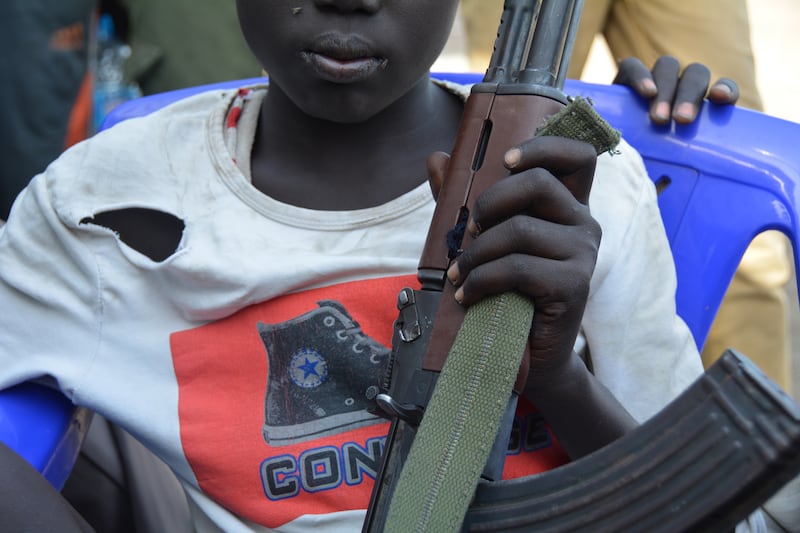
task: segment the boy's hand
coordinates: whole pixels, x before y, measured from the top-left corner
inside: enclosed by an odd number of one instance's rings
[[[506,153],[506,165],[513,174],[489,187],[476,201],[467,228],[474,240],[458,258],[448,272],[448,279],[458,287],[456,297],[463,305],[471,305],[485,296],[513,290],[529,296],[534,304],[535,310],[530,342],[532,354],[529,383],[538,376],[545,381],[562,372],[569,362],[589,292],[589,283],[595,266],[601,235],[600,225],[589,214],[588,198],[596,163],[595,150],[589,144],[559,137],[538,137]],[[436,153],[429,160],[433,191],[437,193],[448,159],[444,154]]]
[[[659,124],[667,124],[672,119],[681,124],[691,123],[696,117],[703,99],[707,96],[710,101],[716,104],[733,104],[738,100],[739,92],[737,83],[728,78],[720,78],[709,90],[710,72],[706,66],[699,63],[692,63],[681,72],[680,64],[677,59],[671,56],[663,56],[656,61],[651,72],[638,58],[629,58],[622,61],[613,83],[630,86],[641,96],[651,100],[650,115],[652,121]]]

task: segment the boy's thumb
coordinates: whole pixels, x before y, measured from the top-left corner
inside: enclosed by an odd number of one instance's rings
[[[450,159],[450,155],[444,152],[438,151],[432,153],[427,160],[427,167],[429,178],[429,182],[434,198],[437,198],[445,178]]]

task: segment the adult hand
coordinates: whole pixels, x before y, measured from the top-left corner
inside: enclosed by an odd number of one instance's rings
[[[728,78],[721,78],[709,87],[710,81],[710,71],[704,64],[692,63],[682,70],[679,61],[671,56],[661,56],[650,71],[638,58],[629,58],[622,61],[613,83],[631,87],[641,96],[651,100],[650,111],[651,121],[660,124],[668,124],[671,119],[683,125],[694,121],[704,98],[708,98],[713,104],[733,104],[739,99],[739,88],[735,81]]]

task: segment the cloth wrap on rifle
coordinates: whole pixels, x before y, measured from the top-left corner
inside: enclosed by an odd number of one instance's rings
[[[529,335],[534,311],[532,302],[526,297],[513,291],[485,298],[469,308],[440,375],[397,484],[385,526],[385,531],[401,533],[424,531],[440,532],[455,531],[460,528],[498,430],[503,411],[508,403]],[[537,132],[537,136],[560,136],[584,141],[594,146],[598,154],[611,150],[619,143],[620,134],[599,116],[587,100],[577,97],[545,123]]]

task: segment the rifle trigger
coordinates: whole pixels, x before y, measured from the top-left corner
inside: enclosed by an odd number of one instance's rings
[[[385,393],[381,393],[376,396],[375,400],[381,409],[390,415],[398,418],[411,425],[416,427],[420,424],[423,414],[423,408],[412,404],[401,404],[395,401],[392,397]]]

